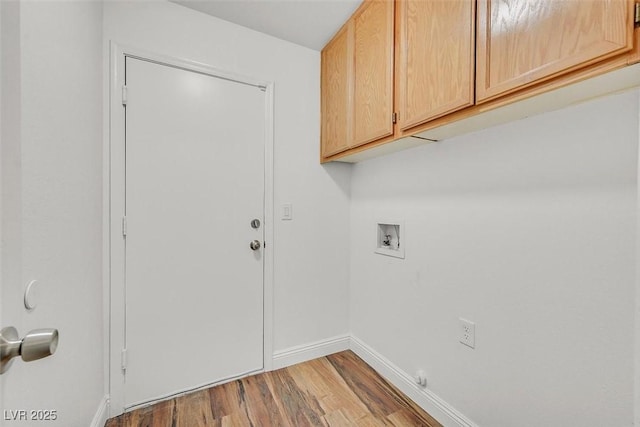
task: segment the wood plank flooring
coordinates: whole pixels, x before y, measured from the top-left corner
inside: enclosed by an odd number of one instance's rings
[[[343,426],[410,426],[443,427],[439,423],[383,378],[350,350],[278,370],[255,375],[196,392],[127,413],[109,420],[105,427],[280,427]]]

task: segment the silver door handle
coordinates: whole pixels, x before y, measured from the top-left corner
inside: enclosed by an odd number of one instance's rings
[[[256,240],[255,240],[250,243],[250,248],[255,251],[259,249],[260,249],[261,245],[260,241]]]
[[[58,346],[59,334],[57,329],[38,329],[30,331],[23,339],[19,338],[17,330],[13,327],[7,327],[0,330],[0,374],[6,372],[9,368],[13,358],[21,356],[24,362],[28,362],[40,359],[54,354]]]

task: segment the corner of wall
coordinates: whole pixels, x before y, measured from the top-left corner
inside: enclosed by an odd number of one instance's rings
[[[402,370],[375,350],[360,340],[356,337],[352,335],[350,339],[350,349],[387,380],[410,398],[445,427],[477,427],[477,425],[467,418],[455,408],[427,388],[423,388],[418,386],[410,375]]]

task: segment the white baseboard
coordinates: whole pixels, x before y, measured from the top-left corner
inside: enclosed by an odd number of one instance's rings
[[[414,379],[377,352],[354,336],[351,336],[351,343],[350,348],[355,353],[387,380],[404,393],[437,420],[445,427],[479,427],[450,405],[428,389],[422,388],[415,384]]]
[[[272,368],[275,370],[331,354],[350,349],[350,336],[347,334],[304,345],[293,347],[280,351],[274,352]]]
[[[108,418],[109,396],[105,395],[100,402],[98,406],[97,410],[91,423],[89,427],[104,427]]]

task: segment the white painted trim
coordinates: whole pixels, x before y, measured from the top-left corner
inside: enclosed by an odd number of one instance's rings
[[[437,420],[445,427],[476,427],[478,426],[453,407],[427,388],[422,388],[416,385],[412,376],[403,371],[379,353],[355,337],[351,336],[350,349],[381,375],[426,411]]]
[[[106,170],[108,174],[107,192],[109,199],[105,214],[108,219],[108,229],[109,237],[107,245],[109,275],[107,285],[109,289],[109,393],[111,397],[110,412],[110,418],[119,415],[124,412],[124,380],[119,363],[120,355],[125,343],[124,324],[125,307],[124,302],[124,263],[120,256],[113,256],[124,252],[124,242],[119,229],[118,224],[124,212],[124,201],[117,197],[113,197],[114,192],[118,194],[124,191],[123,167],[124,159],[125,114],[119,98],[121,93],[119,89],[124,83],[124,51],[116,44],[111,41],[110,48],[109,77],[109,136],[106,150],[108,154]]]
[[[124,242],[121,233],[121,222],[124,211],[124,160],[125,119],[123,106],[121,104],[121,89],[124,84],[125,74],[124,57],[132,57],[160,64],[226,79],[263,88],[265,92],[265,216],[264,220],[265,240],[273,249],[273,235],[274,221],[273,198],[274,92],[274,83],[226,71],[204,64],[185,59],[172,57],[118,44],[112,41],[110,45],[109,84],[109,131],[104,152],[108,154],[105,161],[105,202],[104,211],[106,217],[104,235],[109,237],[105,250],[109,265],[104,277],[109,309],[109,344],[108,355],[109,371],[110,417],[124,413],[124,379],[120,366],[121,351],[125,344]],[[273,250],[265,250],[264,268],[263,321],[263,369],[270,369],[272,363],[273,331]]]
[[[109,398],[106,394],[100,402],[98,406],[97,410],[91,423],[89,427],[104,427],[108,419],[109,407]]]
[[[264,237],[265,245],[264,250],[263,297],[263,368],[266,372],[272,369],[273,354],[274,318],[274,224],[275,213],[274,208],[274,140],[275,136],[274,117],[275,106],[274,99],[275,84],[271,82],[266,85],[265,94],[265,153],[264,183],[265,187],[264,200]]]
[[[351,340],[349,335],[346,334],[328,339],[315,342],[309,344],[292,347],[284,350],[278,351],[273,354],[273,369],[278,369],[321,357],[349,349]]]
[[[110,302],[111,296],[110,282],[111,272],[110,258],[111,254],[110,249],[110,214],[111,210],[110,201],[110,120],[110,84],[111,73],[107,72],[102,75],[103,83],[102,94],[105,107],[102,112],[103,116],[102,177],[102,257],[103,333],[103,393],[108,396],[110,392],[110,370],[111,312]],[[111,56],[105,51],[103,57],[103,69],[110,70]],[[107,417],[111,414],[108,409]]]

